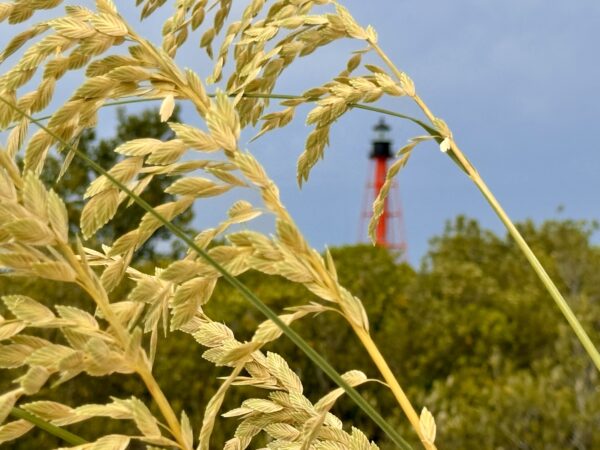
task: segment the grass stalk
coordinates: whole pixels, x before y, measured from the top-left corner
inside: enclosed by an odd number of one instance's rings
[[[455,142],[450,137],[450,150],[448,154],[460,168],[464,170],[483,195],[486,200],[497,215],[519,247],[540,280],[558,307],[599,372],[600,372],[600,354],[587,333],[558,289],[532,250],[472,164],[468,160]],[[375,42],[369,41],[370,45],[392,71],[397,78],[401,79],[401,72],[383,51]],[[412,98],[431,122],[435,121],[435,116],[421,98],[415,94]]]
[[[406,450],[412,448],[400,435],[363,397],[343,379],[339,373],[316,351],[297,333],[281,320],[277,314],[266,305],[246,286],[231,274],[200,247],[180,228],[170,222],[160,214],[149,204],[116,179],[101,166],[90,158],[86,154],[63,139],[39,121],[5,98],[0,97],[0,101],[4,103],[43,130],[84,161],[91,169],[104,176],[143,209],[161,222],[164,226],[216,269],[222,276],[224,280],[241,293],[244,298],[269,319],[275,323],[289,339],[301,349],[309,358],[314,363],[333,381],[344,390],[349,397],[381,428],[399,448]]]
[[[515,241],[522,252],[551,296],[576,335],[581,344],[592,360],[598,371],[600,372],[600,354],[598,350],[551,278],[548,274],[535,254],[527,243],[488,187],[476,171],[471,178],[505,226],[512,237]]]
[[[414,117],[391,110],[360,103],[352,103],[349,107],[368,111],[408,120],[416,124],[432,135],[437,136],[437,133],[435,129],[421,120]],[[298,95],[271,93],[245,93],[242,97],[253,98],[266,98],[278,100],[295,99],[300,99],[305,98]],[[116,101],[112,102],[108,102],[101,106],[102,108],[106,107],[119,106],[131,104],[163,101],[163,97],[159,98],[132,98],[125,100]],[[46,115],[35,118],[40,121],[50,119],[52,115]],[[315,98],[305,100],[309,102],[314,102],[319,100]],[[6,130],[11,130],[17,126],[13,125],[6,128]],[[217,94],[209,93],[208,96],[214,98]],[[231,98],[236,96],[230,93]]]
[[[17,407],[12,407],[10,414],[14,418],[26,420],[42,430],[72,445],[81,445],[89,442],[81,437],[62,428],[56,426],[29,412]]]
[[[147,365],[142,362],[137,364],[137,372],[143,381],[166,421],[170,431],[173,436],[178,443],[181,449],[190,450],[191,449],[186,442],[179,422],[168,400]]]
[[[416,432],[424,447],[428,450],[437,450],[435,444],[431,443],[424,438],[421,428],[419,416],[412,405],[380,351],[370,335],[366,330],[358,327],[353,327],[355,332],[376,366],[398,402],[412,426]]]

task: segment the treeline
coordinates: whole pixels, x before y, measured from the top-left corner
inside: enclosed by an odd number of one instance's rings
[[[385,250],[368,246],[350,246],[332,250],[342,282],[365,301],[375,339],[416,405],[427,405],[436,415],[440,442],[448,449],[600,449],[600,394],[597,374],[541,287],[511,242],[481,229],[475,221],[459,218],[434,240],[422,267],[417,270],[397,261]],[[591,228],[583,223],[549,221],[538,227],[528,223],[521,227],[556,280],[596,342],[600,339],[600,250],[589,242]],[[204,407],[218,386],[215,377],[227,375],[227,369],[217,368],[201,359],[203,349],[188,336],[174,331],[160,346],[155,366],[156,376],[176,408],[185,407],[195,425],[200,423]],[[335,315],[324,315],[299,323],[294,327],[340,371],[359,367],[373,377],[378,376],[345,323]],[[45,388],[38,398],[51,398],[72,405],[109,402],[109,396],[126,397],[133,395],[146,399],[147,395],[137,380],[123,375],[98,380],[82,375],[54,392]],[[206,309],[208,315],[228,323],[240,338],[248,337],[263,318],[225,284],[220,286]],[[283,280],[249,272],[242,280],[275,310],[310,301],[311,295],[304,289]],[[86,304],[81,293],[68,286],[40,283],[36,280],[3,280],[1,290],[5,293],[25,293],[48,304]],[[285,355],[314,400],[335,387],[284,337],[270,348]],[[412,436],[404,418],[384,386],[371,384],[360,391],[408,436]],[[338,414],[378,439],[384,437],[349,401],[336,406]],[[14,448],[51,448],[52,439],[40,431],[32,431],[30,440],[21,440]],[[235,421],[223,418],[215,431],[215,449],[235,430]],[[257,393],[241,388],[232,389],[223,411],[238,406],[244,398]],[[92,427],[88,423],[71,428],[87,438],[115,422],[98,422]],[[2,371],[2,383],[8,383],[9,371]]]

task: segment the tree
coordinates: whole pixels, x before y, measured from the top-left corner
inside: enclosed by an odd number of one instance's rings
[[[597,390],[597,372],[587,359],[580,345],[569,333],[540,283],[525,264],[522,256],[512,241],[481,229],[476,222],[461,217],[447,227],[444,235],[434,239],[424,267],[411,290],[406,333],[412,337],[409,354],[398,371],[410,375],[411,385],[418,386],[421,392],[414,395],[427,404],[435,405],[440,438],[450,448],[589,449],[598,447],[600,423],[600,396]],[[562,290],[569,293],[570,304],[595,341],[600,337],[600,296],[598,292],[598,274],[600,249],[589,241],[596,225],[570,221],[549,221],[539,226],[527,221],[519,227]]]

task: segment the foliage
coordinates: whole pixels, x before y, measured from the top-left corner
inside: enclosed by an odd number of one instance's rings
[[[413,352],[421,355],[418,374],[413,372],[413,382],[421,383],[426,400],[441,406],[436,415],[441,432],[450,448],[475,448],[478,441],[483,448],[596,448],[599,437],[593,430],[598,429],[600,398],[593,386],[597,385],[597,373],[563,323],[557,311],[543,307],[547,295],[537,279],[523,267],[523,257],[511,240],[499,238],[480,229],[475,222],[461,219],[447,230],[444,237],[434,240],[428,261],[427,274],[414,288],[415,301],[422,306],[412,310],[407,323],[416,325],[418,316],[424,326],[423,332],[437,337],[425,346],[417,339]],[[600,338],[597,267],[600,262],[600,249],[589,242],[594,227],[580,222],[550,222],[538,227],[526,222],[520,228],[554,278],[568,295],[569,302],[595,339]]]

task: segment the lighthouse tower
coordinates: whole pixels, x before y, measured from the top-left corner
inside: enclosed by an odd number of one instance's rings
[[[366,233],[366,225],[372,216],[372,205],[384,184],[389,160],[393,158],[391,150],[391,141],[389,137],[390,128],[382,118],[374,127],[375,135],[369,155],[371,163],[369,180],[366,185],[361,222],[361,234]],[[395,180],[384,205],[383,213],[376,228],[375,237],[376,245],[387,248],[401,251],[403,257],[406,257],[407,245],[405,239],[402,209],[400,199],[398,184]],[[361,240],[366,237],[361,236]]]

